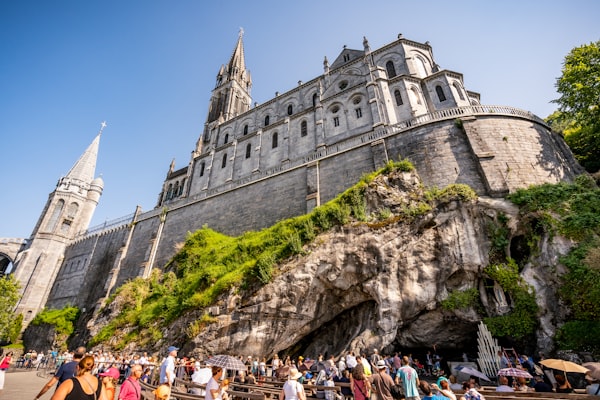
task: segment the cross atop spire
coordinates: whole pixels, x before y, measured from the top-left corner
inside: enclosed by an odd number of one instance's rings
[[[239,30],[239,36],[240,40],[242,37],[243,39],[244,31],[243,27],[240,27]]]
[[[99,134],[103,134],[102,133],[104,129],[107,125],[106,121],[104,121],[101,123],[101,127],[99,133]]]

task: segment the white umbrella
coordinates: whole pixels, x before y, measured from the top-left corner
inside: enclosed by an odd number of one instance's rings
[[[235,357],[227,355],[217,355],[212,357],[207,360],[206,364],[212,366],[217,366],[229,370],[238,370],[247,371],[248,368],[242,361]]]
[[[465,366],[460,365],[455,368],[455,369],[460,372],[471,376],[475,376],[481,379],[483,379],[487,381],[492,381],[486,375],[479,371],[473,368]]]

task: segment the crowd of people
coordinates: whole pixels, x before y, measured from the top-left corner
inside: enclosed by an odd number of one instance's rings
[[[371,400],[373,393],[381,400],[485,400],[476,377],[461,383],[449,373],[448,366],[436,352],[426,352],[423,363],[410,354],[404,355],[398,352],[391,355],[380,354],[375,348],[370,355],[352,352],[339,357],[318,355],[315,359],[301,356],[294,359],[288,356],[281,359],[276,355],[268,362],[267,357],[239,356],[239,361],[245,365],[243,369],[227,370],[217,366],[206,366],[206,360],[197,360],[193,357],[178,357],[178,347],[171,346],[166,349],[167,355],[160,360],[144,352],[120,355],[109,352],[87,352],[83,346],[71,352],[59,353],[54,351],[42,352],[29,351],[15,359],[8,352],[0,362],[0,390],[3,384],[4,372],[10,365],[20,368],[37,368],[54,366],[55,372],[51,379],[42,387],[35,400],[54,387],[53,400],[67,400],[85,398],[100,400],[141,400],[141,381],[157,386],[154,395],[157,400],[168,399],[176,378],[190,382],[190,393],[203,395],[206,400],[228,400],[228,390],[248,391],[248,385],[260,385],[262,381],[275,379],[284,382],[279,400],[306,400],[305,383],[317,388],[309,395],[326,400]],[[544,391],[569,392],[574,391],[565,375],[556,374],[554,387],[540,375],[533,374],[532,378],[498,376],[496,391]],[[516,359],[507,359],[505,354],[498,354],[500,365],[513,365],[535,373],[533,360],[526,356]],[[334,386],[341,382],[341,394],[334,390],[324,390],[328,386]],[[596,384],[596,395],[600,394]]]

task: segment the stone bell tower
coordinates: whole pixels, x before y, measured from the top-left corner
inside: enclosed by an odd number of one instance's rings
[[[243,42],[243,29],[240,30],[237,42],[229,61],[227,65],[222,65],[217,75],[215,88],[213,89],[209,105],[208,115],[206,121],[202,137],[198,141],[196,151],[196,155],[207,152],[211,148],[218,144],[215,143],[217,137],[219,124],[247,111],[250,109],[252,100],[250,95],[252,83],[250,72],[246,67],[245,60]],[[208,147],[203,150],[203,144]]]
[[[59,179],[56,188],[50,195],[39,219],[26,245],[17,255],[15,262],[15,278],[20,282],[22,293],[15,312],[23,314],[24,329],[35,316],[45,305],[49,293],[63,260],[66,246],[80,233],[85,231],[88,227],[103,190],[104,183],[100,177],[94,178],[97,156],[101,134],[106,125],[103,121],[100,130],[96,137],[70,170],[67,175]]]

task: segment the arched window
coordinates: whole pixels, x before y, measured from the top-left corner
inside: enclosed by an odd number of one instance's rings
[[[386,68],[388,76],[388,78],[391,78],[396,76],[396,72],[395,69],[394,64],[392,61],[388,61],[386,64]]]
[[[178,180],[175,184],[172,194],[172,198],[174,198],[178,196],[179,190],[179,182]]]
[[[437,85],[435,88],[436,92],[440,102],[442,102],[446,100],[446,97],[442,88],[440,85]]]
[[[317,102],[317,94],[315,93],[314,95],[313,93],[312,102],[313,107],[315,107]]]
[[[229,135],[227,133],[224,138],[224,144],[227,144],[228,142]]]
[[[247,135],[248,133],[248,125],[246,124],[243,129],[243,135]]]
[[[395,90],[394,93],[395,99],[397,106],[399,106],[403,104],[403,102],[401,94],[399,90]]]
[[[70,218],[75,218],[75,217],[77,214],[79,206],[76,202],[71,202],[67,210],[67,216]]]
[[[249,142],[246,147],[245,158],[247,159],[251,157],[251,145]]]
[[[278,146],[278,133],[276,132],[274,132],[272,136],[272,148],[277,148]]]
[[[268,126],[270,122],[270,118],[268,114],[267,116],[265,116],[264,122],[264,126]]]
[[[199,176],[202,177],[204,175],[205,169],[205,162],[202,162],[200,166],[200,172]]]
[[[225,168],[226,166],[227,160],[227,156],[226,152],[223,156],[222,161],[222,168]]]
[[[303,137],[307,136],[307,123],[306,121],[302,121],[301,124],[301,137]]]
[[[173,197],[173,185],[171,184],[169,184],[167,192],[167,195],[166,199],[169,200]]]
[[[181,186],[180,184],[179,190],[177,195],[180,196],[182,195],[184,186],[185,184],[186,179],[184,178],[182,181]]]
[[[417,104],[422,104],[420,96],[417,89],[413,86],[412,88],[411,86],[410,92],[413,99],[413,102]]]
[[[424,77],[427,76],[426,68],[425,66],[425,62],[420,56],[416,56],[415,59],[416,67],[418,76],[420,77]]]
[[[288,115],[292,115],[293,111],[293,107],[292,105],[288,105],[287,109],[287,113]]]
[[[454,82],[453,84],[459,96],[460,100],[465,100],[462,90],[459,83],[458,82]]]
[[[53,211],[50,219],[47,226],[47,230],[50,231],[54,231],[56,227],[59,218],[61,214],[64,207],[64,200],[60,199],[56,204]]]

